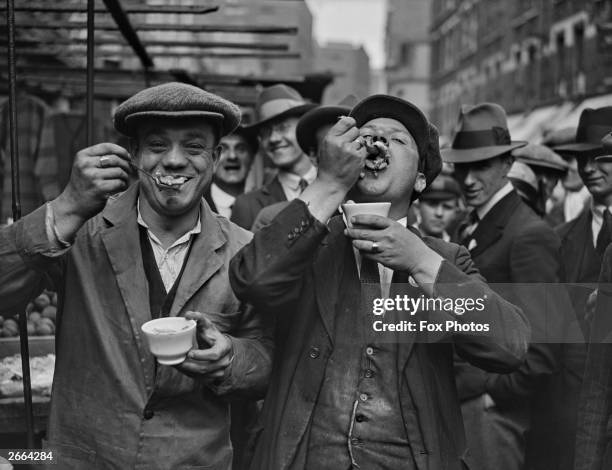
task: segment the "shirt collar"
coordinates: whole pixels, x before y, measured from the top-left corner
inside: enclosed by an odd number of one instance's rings
[[[199,212],[197,221],[194,227],[189,231],[184,234],[175,241],[169,248],[179,245],[183,244],[189,241],[191,235],[195,235],[201,233],[201,212]],[[141,226],[147,229],[148,233],[152,240],[161,245],[162,245],[160,241],[150,229],[149,227],[142,217],[140,209],[140,198],[138,198],[137,203],[137,223]]]
[[[316,178],[317,174],[317,166],[311,165],[310,169],[302,176],[292,173],[284,171],[279,171],[278,178],[282,185],[285,186],[294,191],[299,191],[299,184],[300,180],[304,179],[310,186]]]
[[[502,199],[513,191],[512,183],[508,182],[500,189],[482,206],[476,209],[479,220],[482,220],[491,209]]]
[[[231,207],[233,204],[236,198],[223,190],[213,182],[211,185],[211,196],[216,205],[219,202],[220,205],[226,207]]]
[[[591,202],[591,210],[594,216],[598,217],[599,218],[603,218],[603,215],[606,209],[610,211],[612,214],[612,206],[605,207],[607,206],[600,204],[595,204],[592,200]]]

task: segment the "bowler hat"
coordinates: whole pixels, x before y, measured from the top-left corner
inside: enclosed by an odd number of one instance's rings
[[[499,105],[494,103],[483,103],[475,105],[465,105],[461,107],[458,123],[458,129],[454,136],[451,147],[441,150],[444,161],[451,163],[468,163],[490,159],[502,155],[527,144],[525,142],[511,141],[507,123],[506,111]]]
[[[601,141],[603,150],[606,155],[603,155],[596,157],[596,161],[607,162],[612,162],[612,133],[607,133]]]
[[[599,151],[603,152],[602,139],[604,136],[612,131],[612,106],[608,106],[595,109],[589,108],[584,109],[580,116],[575,141],[572,143],[553,147],[553,150],[574,154],[578,156],[585,153],[590,153]]]
[[[569,164],[560,156],[546,146],[534,144],[529,144],[525,146],[514,150],[513,149],[512,154],[518,162],[524,163],[532,167],[538,167],[565,173],[569,168]]]
[[[319,129],[330,124],[334,124],[340,116],[344,116],[349,114],[352,108],[358,101],[356,96],[350,94],[341,100],[337,105],[319,106],[306,112],[300,119],[296,128],[296,135],[299,146],[306,152],[310,152],[316,149],[317,145],[316,134]]]
[[[419,198],[422,201],[443,201],[460,198],[462,194],[459,185],[455,179],[448,175],[440,174],[432,182],[421,194]]]
[[[361,127],[371,120],[379,118],[389,118],[397,120],[403,124],[415,140],[419,153],[419,170],[423,172],[428,186],[442,170],[442,163],[439,146],[439,135],[436,127],[430,123],[421,111],[416,106],[409,102],[393,96],[380,94],[367,97],[353,107],[349,115],[355,119],[357,127]],[[419,197],[415,192],[414,197]]]
[[[241,112],[238,106],[221,97],[191,85],[177,82],[171,82],[142,90],[119,105],[114,112],[113,120],[115,129],[126,136],[135,136],[138,125],[143,119],[152,118],[178,118],[199,117],[209,119],[218,125],[222,136],[232,132],[239,124],[241,117]]]
[[[258,95],[255,108],[255,115],[256,121],[247,128],[257,130],[263,125],[267,124],[271,121],[296,116],[301,116],[308,111],[316,107],[316,104],[306,102],[302,96],[294,89],[284,84],[277,84],[263,89]]]

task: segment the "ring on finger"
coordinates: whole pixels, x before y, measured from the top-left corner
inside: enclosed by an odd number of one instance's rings
[[[380,247],[377,242],[373,242],[371,246],[371,252],[374,253],[379,253],[382,251]]]
[[[105,163],[109,160],[109,157],[107,156],[103,156],[99,158],[98,165],[99,168],[104,168],[106,167]]]

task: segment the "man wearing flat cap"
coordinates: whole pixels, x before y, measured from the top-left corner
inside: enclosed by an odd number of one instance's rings
[[[517,371],[509,374],[489,373],[458,358],[456,365],[458,387],[470,450],[474,457],[476,470],[500,469],[517,470],[525,468],[527,448],[526,437],[532,421],[531,403],[538,395],[542,381],[557,371],[559,347],[545,342],[562,342],[556,327],[565,323],[572,313],[566,310],[569,300],[564,290],[554,284],[559,283],[560,269],[559,254],[560,242],[553,230],[524,203],[514,189],[507,176],[513,162],[512,152],[524,146],[525,142],[515,142],[510,139],[504,108],[494,103],[483,103],[473,106],[462,106],[458,126],[451,148],[442,150],[444,160],[455,165],[455,176],[462,188],[470,213],[467,221],[458,228],[458,240],[468,248],[477,268],[499,293],[522,308],[531,323],[533,334],[526,360]]]
[[[431,184],[431,185],[422,192],[416,205],[419,222],[415,225],[422,234],[433,237],[442,239],[445,241],[450,241],[450,235],[447,230],[451,227],[457,216],[459,209],[459,200],[461,197],[461,191],[457,182],[451,176],[440,174]]]
[[[575,470],[602,470],[612,467],[612,441],[609,429],[612,416],[612,322],[610,314],[612,310],[612,244],[608,244],[604,254],[598,285],[598,291],[586,366],[578,416],[578,429],[576,441],[576,451]],[[612,134],[607,134],[602,140],[603,154],[595,158],[596,163],[601,165],[606,164],[612,165]]]
[[[526,350],[529,331],[521,311],[490,290],[474,267],[465,248],[421,235],[405,222],[411,204],[441,171],[437,132],[418,108],[406,101],[386,95],[374,95],[360,102],[327,133],[319,153],[319,170],[316,180],[268,225],[254,234],[254,239],[231,261],[230,278],[238,298],[263,306],[275,322],[276,349],[274,370],[262,413],[262,430],[251,469],[413,469],[460,470],[469,461],[453,375],[453,344],[466,359],[490,371],[507,372],[519,366]],[[482,298],[483,310],[458,313],[434,306],[411,314],[398,308],[379,309],[381,301],[403,297],[456,301],[459,297]],[[388,217],[363,213],[345,219],[334,214],[346,198],[359,203],[390,202]],[[418,319],[434,326],[446,321],[463,325],[487,323],[491,329],[480,334],[460,328],[438,334],[409,329],[403,321]]]
[[[256,397],[264,392],[270,368],[271,346],[264,336],[260,319],[234,296],[227,278],[229,259],[251,238],[249,233],[213,213],[202,198],[212,178],[219,139],[234,130],[240,121],[240,110],[232,103],[190,85],[171,83],[143,90],[120,105],[114,114],[114,128],[130,138],[131,150],[106,142],[82,150],[76,155],[69,183],[59,197],[0,232],[0,302],[8,308],[22,308],[46,286],[53,285],[59,296],[57,351],[47,442],[57,453],[57,462],[62,469],[107,468],[185,469],[202,467],[227,470],[232,466],[232,449],[229,436],[229,407],[225,397],[242,394]],[[182,363],[174,366],[159,364],[149,349],[140,327],[152,318],[182,316],[198,321],[197,344]],[[139,167],[138,182],[128,186],[131,165]]]
[[[305,151],[299,145],[296,136],[296,127],[300,117],[317,105],[311,103],[307,103],[297,91],[285,84],[277,84],[262,90],[257,99],[256,108],[257,121],[247,129],[258,134],[261,149],[279,172],[271,182],[258,189],[238,197],[233,207],[231,220],[242,227],[250,230],[258,214],[262,208],[281,201],[292,201],[316,178],[316,168]]]

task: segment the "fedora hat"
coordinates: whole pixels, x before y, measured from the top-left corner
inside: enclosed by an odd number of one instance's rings
[[[427,186],[435,179],[442,169],[442,163],[439,146],[439,135],[436,127],[430,123],[418,107],[407,101],[393,96],[380,94],[367,97],[354,106],[349,115],[355,119],[357,127],[361,127],[371,120],[379,118],[389,118],[397,120],[403,124],[415,140],[419,153],[419,170],[424,174]],[[418,194],[414,193],[412,197],[417,198]]]
[[[582,154],[603,151],[602,139],[612,131],[612,106],[608,106],[595,109],[589,108],[584,109],[581,113],[574,143],[572,143],[552,147],[554,151],[575,154],[578,156]]]
[[[596,157],[596,161],[607,162],[612,162],[612,132],[605,135],[601,141],[603,150],[606,155],[603,155]]]
[[[356,96],[349,94],[336,105],[319,106],[306,112],[300,119],[296,128],[296,136],[299,145],[305,153],[317,148],[316,132],[321,128],[330,124],[335,124],[339,117],[348,115],[353,107],[357,104],[358,100]]]
[[[521,162],[530,166],[531,167],[544,168],[562,173],[566,173],[569,168],[569,165],[566,161],[547,146],[534,144],[529,144],[525,146],[514,150],[513,149],[512,154],[518,162]]]
[[[450,148],[442,149],[442,158],[448,163],[467,163],[490,159],[512,151],[517,148],[524,146],[527,142],[511,141],[508,129],[506,112],[500,105],[493,103],[482,103],[471,106],[465,105],[461,107],[458,123],[458,129],[455,134]]]
[[[260,93],[257,98],[255,109],[255,122],[251,125],[246,127],[252,130],[259,130],[261,126],[269,123],[273,120],[277,120],[289,117],[301,116],[318,105],[306,102],[302,96],[294,89],[284,84],[277,84],[263,89]]]

